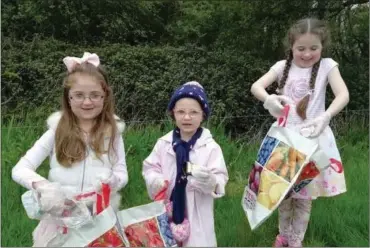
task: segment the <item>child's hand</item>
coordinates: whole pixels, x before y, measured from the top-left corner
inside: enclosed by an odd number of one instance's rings
[[[100,192],[103,183],[109,185],[111,189],[114,189],[118,183],[118,179],[117,178],[113,173],[114,172],[109,172],[111,173],[104,173],[97,175],[96,180],[96,182],[94,186],[96,192]]]
[[[210,175],[206,181],[203,180],[201,181],[193,176],[189,176],[188,179],[189,190],[194,190],[199,191],[205,194],[209,194],[214,195],[216,190],[217,183],[216,178],[213,174],[210,174]]]
[[[49,213],[55,216],[60,216],[63,212],[64,210],[69,208],[70,206],[66,204],[67,199],[65,194],[61,189],[61,187],[59,183],[54,183],[47,181],[49,180],[44,180],[42,181],[33,183],[33,188],[37,191],[38,195],[38,200],[40,205],[40,209],[41,211]]]
[[[211,172],[209,168],[202,166],[192,164],[191,176],[188,177],[191,185],[194,186],[199,189],[205,193],[211,193],[215,191],[216,185],[217,183],[215,175]]]
[[[265,100],[263,106],[266,110],[268,110],[270,114],[276,118],[278,118],[282,115],[283,105],[282,103],[288,104],[292,104],[293,103],[291,99],[286,96],[280,95],[270,94],[272,95],[268,95]]]
[[[188,169],[188,173],[194,177],[197,181],[202,182],[206,182],[208,181],[210,176],[210,172],[208,168],[206,167],[205,167],[190,163],[187,164]]]
[[[319,136],[329,124],[331,119],[331,117],[329,113],[326,112],[324,113],[318,117],[305,123],[301,126],[301,129],[306,128],[312,128],[313,126],[312,133],[308,136],[314,138]]]
[[[155,178],[150,186],[152,190],[153,194],[153,195],[157,195],[157,194],[165,185],[165,180],[162,178]]]

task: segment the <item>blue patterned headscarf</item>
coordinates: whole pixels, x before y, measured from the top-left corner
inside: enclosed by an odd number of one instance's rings
[[[209,118],[210,113],[210,109],[205,91],[203,87],[197,82],[195,81],[190,81],[192,82],[188,82],[177,88],[172,96],[168,105],[168,111],[172,111],[175,106],[176,102],[182,98],[190,98],[194,99],[198,101],[205,115],[205,119]]]

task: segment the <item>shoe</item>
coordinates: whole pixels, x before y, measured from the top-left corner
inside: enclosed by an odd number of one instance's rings
[[[288,247],[288,241],[287,237],[286,237],[282,235],[277,235],[273,247]]]

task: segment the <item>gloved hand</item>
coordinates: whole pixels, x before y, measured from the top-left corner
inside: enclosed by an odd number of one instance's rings
[[[212,194],[210,195],[215,196],[217,195],[215,191],[216,191],[216,187],[217,183],[216,178],[214,175],[210,175],[209,179],[207,181],[203,182],[198,180],[194,177],[192,176],[188,176],[188,180],[189,190],[195,190],[201,192],[205,194]]]
[[[263,106],[266,110],[268,110],[271,115],[276,118],[279,118],[282,114],[283,106],[282,102],[286,104],[293,104],[293,101],[289,98],[287,96],[271,94],[272,95],[268,95],[265,100]]]
[[[163,178],[159,177],[154,179],[150,186],[152,193],[153,191],[153,196],[157,195],[157,194],[165,185],[165,180]]]
[[[211,174],[210,173],[209,168],[188,162],[187,165],[187,172],[192,176],[199,182],[206,182],[208,181]]]
[[[313,126],[312,133],[307,137],[312,137],[314,138],[319,136],[329,124],[331,119],[331,115],[327,112],[326,112],[321,115],[320,116],[301,125],[301,130],[303,129],[312,128]]]
[[[32,183],[34,188],[38,194],[38,199],[40,206],[40,210],[44,212],[50,213],[52,215],[56,216],[60,216],[63,212],[63,211],[72,207],[70,203],[69,205],[70,200],[68,200],[64,192],[63,192],[59,183],[52,183],[47,180]]]
[[[189,171],[190,175],[188,179],[190,183],[190,187],[193,187],[198,189],[204,193],[208,194],[209,193],[214,193],[216,189],[217,182],[216,177],[215,175],[211,173],[210,169],[206,167],[195,165],[197,164],[191,164],[191,168],[192,167]]]
[[[102,173],[96,176],[96,181],[94,187],[96,192],[100,192],[103,183],[109,185],[111,189],[114,189],[118,183],[118,179],[111,170],[110,172]]]

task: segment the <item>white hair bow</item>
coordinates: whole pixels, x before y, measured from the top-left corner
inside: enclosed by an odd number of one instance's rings
[[[77,66],[75,65],[79,65],[85,62],[93,65],[96,67],[100,65],[100,60],[97,54],[94,53],[92,54],[88,52],[84,52],[83,57],[81,58],[76,57],[72,57],[68,56],[63,59],[63,61],[67,68],[68,72],[71,72]]]

